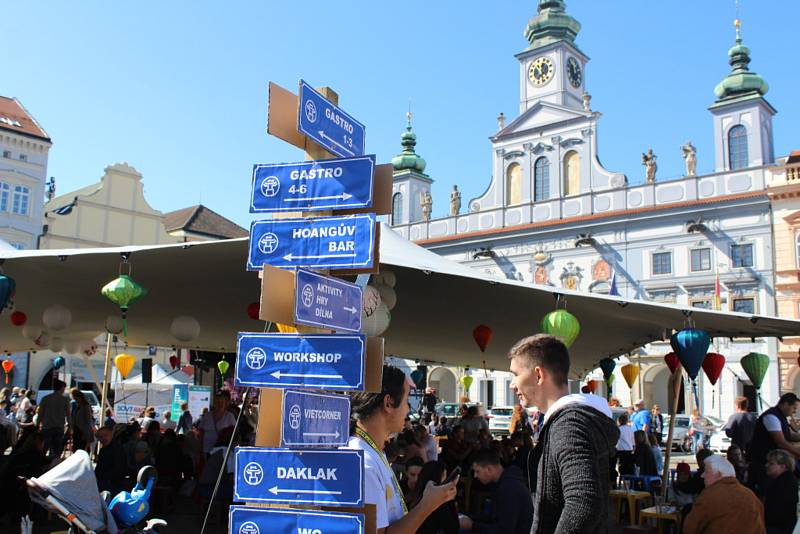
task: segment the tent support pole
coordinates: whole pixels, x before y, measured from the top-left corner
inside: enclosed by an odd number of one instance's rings
[[[669,386],[673,394],[673,398],[669,408],[669,413],[670,417],[662,477],[662,497],[667,497],[667,484],[669,480],[671,454],[676,416],[680,394],[680,390],[683,386],[683,382],[682,378],[683,370],[681,366],[679,366],[672,375],[669,382]]]
[[[108,379],[110,364],[111,348],[112,334],[107,333],[107,338],[102,385],[101,402],[101,415],[99,424],[102,428],[105,422],[105,410],[108,403],[107,397],[108,395]],[[113,408],[112,413],[113,415]]]

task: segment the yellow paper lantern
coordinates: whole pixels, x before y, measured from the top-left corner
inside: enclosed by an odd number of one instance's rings
[[[298,333],[297,329],[296,328],[292,326],[279,323],[276,323],[279,332],[284,334],[291,333]]]
[[[135,361],[135,356],[128,354],[120,354],[115,357],[114,362],[117,369],[122,378],[126,379],[133,368]]]
[[[639,367],[634,364],[630,363],[621,367],[621,371],[624,378],[631,389],[639,374]]]

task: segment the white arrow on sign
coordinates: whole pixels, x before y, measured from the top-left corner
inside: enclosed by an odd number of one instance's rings
[[[320,378],[341,379],[343,375],[323,374],[311,374],[291,373],[287,373],[279,371],[276,371],[270,374],[275,378],[280,379],[283,377],[298,378]]]
[[[342,193],[342,194],[330,196],[309,197],[297,198],[287,198],[282,201],[287,202],[298,202],[309,201],[324,200],[337,199],[346,200],[352,197],[354,195],[347,193]]]
[[[276,486],[275,486],[267,490],[274,495],[278,495],[280,493],[305,494],[335,495],[340,495],[343,493],[340,491],[314,490],[287,489],[280,489]]]
[[[349,307],[345,307],[343,308],[345,311],[349,311],[352,315],[353,314],[357,313],[358,310],[353,306]]]
[[[346,147],[342,145],[334,139],[326,135],[324,131],[320,130],[318,132],[321,138],[328,141],[353,156],[356,154]]]
[[[341,434],[337,431],[335,433],[331,433],[309,432],[305,432],[302,434],[306,437],[330,437],[339,438]]]
[[[339,258],[354,257],[357,255],[355,253],[347,254],[341,254],[319,255],[312,255],[300,256],[289,253],[283,257],[284,260],[291,261],[295,259],[314,259],[335,258]]]

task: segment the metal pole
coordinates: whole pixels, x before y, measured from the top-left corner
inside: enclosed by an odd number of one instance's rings
[[[669,407],[670,420],[668,430],[668,437],[666,447],[662,478],[662,486],[665,497],[666,495],[667,483],[669,479],[671,454],[676,416],[680,394],[680,390],[683,386],[683,381],[682,377],[683,369],[679,366],[672,375],[669,382],[669,386],[673,393],[673,397],[672,402]]]
[[[101,398],[101,417],[100,426],[103,426],[105,419],[105,408],[108,402],[107,400],[108,392],[108,376],[110,368],[110,360],[111,348],[112,334],[107,333],[106,352],[105,356],[103,376]]]

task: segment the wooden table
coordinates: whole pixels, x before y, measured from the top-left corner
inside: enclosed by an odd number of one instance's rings
[[[680,532],[682,524],[682,515],[680,511],[673,506],[654,506],[641,510],[639,524],[645,523],[648,519],[652,518],[657,520],[659,530],[659,534],[663,534],[663,521],[671,521],[675,523],[676,527],[676,532]]]
[[[650,492],[638,491],[612,490],[609,493],[611,498],[617,501],[616,510],[616,520],[618,524],[620,520],[622,500],[626,500],[629,507],[629,517],[631,525],[635,525],[638,506],[638,501],[651,498]]]

